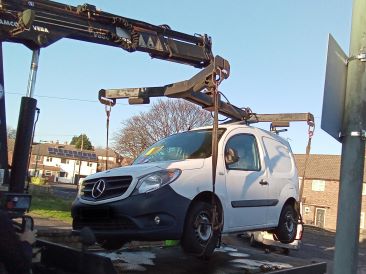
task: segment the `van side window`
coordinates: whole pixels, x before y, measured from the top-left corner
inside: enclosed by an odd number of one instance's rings
[[[261,169],[260,164],[257,145],[256,139],[253,135],[245,134],[239,134],[230,138],[226,145],[225,150],[225,160],[227,169],[234,170],[243,170],[258,171]]]

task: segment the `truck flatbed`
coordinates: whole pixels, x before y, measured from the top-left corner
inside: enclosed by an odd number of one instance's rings
[[[223,243],[221,247],[217,248],[212,258],[208,262],[186,254],[182,251],[179,245],[167,247],[161,242],[153,243],[135,242],[117,251],[109,252],[102,249],[97,246],[92,246],[83,258],[84,271],[88,271],[87,266],[100,265],[98,270],[94,268],[93,273],[109,274],[126,273],[233,273],[319,273],[326,273],[326,263],[311,261],[275,253],[267,254],[260,250],[251,248],[244,245],[242,239],[233,236],[223,237]],[[44,246],[44,254],[48,254],[43,259],[43,267],[55,267],[60,270],[62,274],[71,273],[84,273],[78,272],[77,267],[82,256],[80,250],[61,245],[59,246],[41,240],[37,243]],[[67,266],[72,268],[62,270],[62,266]],[[68,253],[70,256],[64,257],[59,255]],[[67,249],[68,252],[63,252],[59,249]],[[104,268],[99,268],[103,264]],[[41,271],[37,273],[46,273]]]

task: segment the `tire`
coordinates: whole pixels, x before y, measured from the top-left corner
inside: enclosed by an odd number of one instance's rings
[[[103,240],[98,240],[98,243],[103,249],[112,251],[113,250],[117,250],[123,247],[127,242],[128,241],[114,240],[110,239],[107,239]]]
[[[202,259],[209,259],[212,255],[217,244],[219,240],[220,234],[220,230],[214,231],[211,225],[212,213],[212,206],[208,203],[199,201],[194,203],[188,212],[186,219],[183,236],[181,240],[181,245],[184,252],[195,255]]]
[[[275,235],[280,242],[283,243],[287,244],[292,242],[295,240],[297,232],[297,228],[298,216],[293,206],[289,204],[285,204],[285,205],[282,210],[281,213],[278,226],[275,232]]]

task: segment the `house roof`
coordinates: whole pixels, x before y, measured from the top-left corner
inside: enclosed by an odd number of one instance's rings
[[[33,144],[32,149],[32,155],[47,156],[60,158],[71,159],[80,159],[80,156],[75,157],[76,155],[75,153],[71,153],[76,151],[76,152],[80,153],[82,151],[79,149],[75,148],[75,146],[73,145],[54,143],[40,143],[36,144]],[[91,150],[84,150],[86,149],[82,150],[83,155],[87,155],[88,154],[89,156],[82,157],[83,162],[84,161],[97,162],[97,158],[95,156],[95,152]],[[63,151],[59,153],[61,154],[50,153],[50,148],[52,151],[52,147],[54,149],[59,149],[56,151]],[[94,158],[90,156],[90,154],[94,154]],[[68,150],[68,153],[64,152]]]
[[[305,177],[309,179],[316,179],[340,181],[340,170],[341,156],[337,155],[311,154],[313,155],[309,155],[308,165],[307,165]],[[295,159],[298,170],[298,174],[301,178],[303,175],[305,159],[306,154],[295,154]],[[366,178],[366,169],[364,169],[364,178]]]

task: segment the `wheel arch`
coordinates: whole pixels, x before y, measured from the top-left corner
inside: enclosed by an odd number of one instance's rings
[[[209,203],[211,204],[212,202],[212,194],[214,195],[214,199],[215,203],[218,207],[219,211],[219,217],[222,222],[223,222],[224,218],[224,212],[223,207],[221,201],[217,195],[210,191],[205,191],[196,195],[189,205],[185,218],[185,222],[186,224],[187,217],[192,207],[195,203],[199,201]]]
[[[296,208],[296,204],[297,202],[295,198],[293,197],[291,197],[287,199],[283,205],[282,208],[286,206],[288,204],[293,205],[291,206],[295,206],[293,207]]]
[[[297,211],[296,206],[297,208],[297,200],[293,197],[289,197],[284,203],[282,206],[280,213],[281,216],[282,209],[283,210],[286,205],[290,205],[294,207],[292,208],[296,209],[294,210]],[[278,217],[280,218],[280,216]]]

